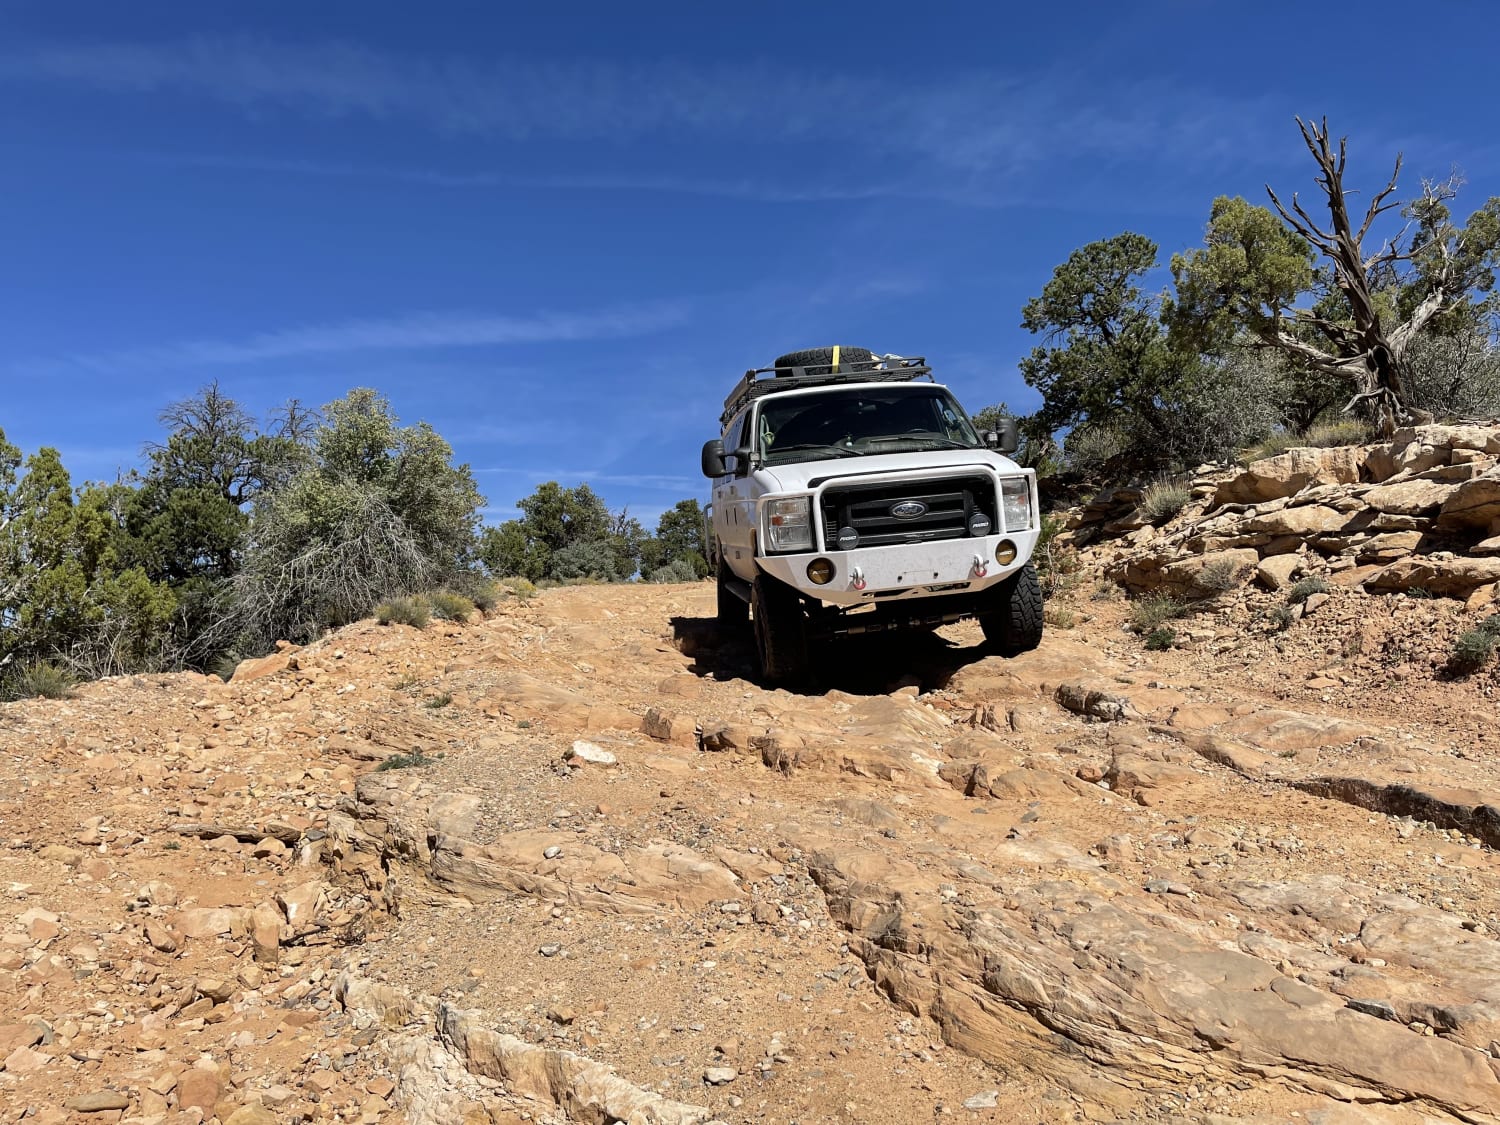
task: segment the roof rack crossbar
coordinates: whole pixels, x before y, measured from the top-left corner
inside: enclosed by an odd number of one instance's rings
[[[913,357],[878,362],[878,366],[868,367],[868,360],[860,364],[864,370],[807,375],[805,367],[768,367],[748,370],[725,401],[720,424],[725,424],[748,403],[768,393],[840,384],[915,380],[922,377],[931,378],[931,368],[926,364],[925,357]]]

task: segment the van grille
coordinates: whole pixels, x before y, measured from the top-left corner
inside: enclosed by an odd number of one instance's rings
[[[909,482],[885,482],[829,488],[823,493],[821,504],[826,549],[836,549],[839,529],[851,526],[858,534],[860,547],[916,543],[969,537],[968,520],[977,511],[989,517],[992,530],[998,527],[994,481],[986,476],[967,476],[946,479]],[[911,502],[922,505],[922,512],[905,517],[894,514],[892,509]]]

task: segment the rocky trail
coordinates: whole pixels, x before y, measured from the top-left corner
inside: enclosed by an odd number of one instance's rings
[[[734,1122],[1117,1121],[1378,1123],[1500,1121],[1500,799],[1495,671],[1445,677],[1440,661],[1451,636],[1487,610],[1339,581],[1368,539],[1297,547],[1297,567],[1336,579],[1281,630],[1261,623],[1283,592],[1240,584],[1197,601],[1177,647],[1154,653],[1123,628],[1131,606],[1092,578],[1197,573],[1160,547],[1200,539],[1214,501],[1207,484],[1179,530],[1120,527],[1089,546],[1041,649],[1011,661],[987,654],[976,627],[831,649],[818,694],[766,690],[755,681],[748,642],[716,632],[712,586],[578,586],[502,601],[487,618],[420,630],[365,622],[241,667],[230,683],[191,674],[100,681],[65,699],[0,707],[0,1115],[25,1122]]]

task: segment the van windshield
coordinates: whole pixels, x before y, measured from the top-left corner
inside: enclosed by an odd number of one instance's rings
[[[759,408],[755,438],[766,465],[816,459],[951,448],[982,448],[982,443],[960,407],[946,390],[940,387],[884,386],[843,388],[816,394],[766,398]]]

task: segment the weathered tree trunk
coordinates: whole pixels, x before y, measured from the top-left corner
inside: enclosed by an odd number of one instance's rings
[[[1323,372],[1354,380],[1359,388],[1344,410],[1364,409],[1386,435],[1414,417],[1408,405],[1402,377],[1404,355],[1414,335],[1443,308],[1449,296],[1440,285],[1425,298],[1407,321],[1386,332],[1375,299],[1372,277],[1378,268],[1410,257],[1394,243],[1386,243],[1378,253],[1367,259],[1361,246],[1376,218],[1400,205],[1391,199],[1402,163],[1399,156],[1388,184],[1372,199],[1359,229],[1353,228],[1342,181],[1346,160],[1346,139],[1341,139],[1335,152],[1331,146],[1326,118],[1320,125],[1310,125],[1297,118],[1302,137],[1321,170],[1317,180],[1326,197],[1330,215],[1330,229],[1324,231],[1302,207],[1294,193],[1289,211],[1268,185],[1267,192],[1283,220],[1331,261],[1334,283],[1345,300],[1352,325],[1336,324],[1312,314],[1298,315],[1299,323],[1318,329],[1336,345],[1335,353],[1326,352],[1279,328],[1271,342],[1296,355]]]

